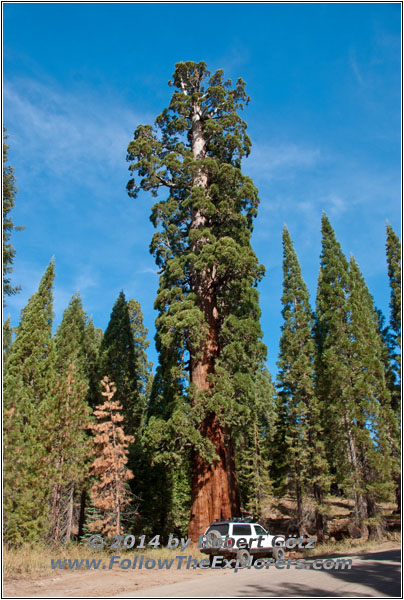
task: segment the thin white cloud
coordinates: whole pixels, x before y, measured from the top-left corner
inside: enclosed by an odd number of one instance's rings
[[[268,145],[254,144],[252,151],[245,163],[246,166],[245,171],[261,178],[270,180],[282,178],[286,176],[292,178],[295,170],[300,169],[309,169],[317,165],[321,158],[321,153],[319,149],[306,146],[296,143],[280,143],[278,144]]]
[[[332,192],[327,196],[320,199],[320,202],[324,208],[324,211],[331,217],[338,217],[342,215],[347,209],[347,202],[337,193]]]
[[[365,85],[365,81],[361,70],[359,67],[357,59],[355,50],[351,49],[349,59],[349,63],[352,71],[356,79],[360,86],[364,86]]]
[[[153,268],[147,267],[136,271],[137,274],[149,274],[156,275],[158,274],[158,270],[156,267],[155,269]]]
[[[108,171],[112,168],[121,168],[125,163],[126,147],[137,124],[144,121],[149,116],[141,116],[123,105],[118,99],[111,100],[104,96],[82,90],[67,93],[59,91],[54,87],[33,80],[20,79],[5,82],[4,94],[5,124],[11,134],[13,154],[21,159],[23,155],[38,157],[25,163],[27,171],[34,176],[42,174],[57,176],[60,181],[66,178],[80,182],[84,185],[105,185]]]

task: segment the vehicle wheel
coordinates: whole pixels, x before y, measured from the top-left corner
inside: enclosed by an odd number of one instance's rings
[[[219,548],[220,546],[214,544],[217,544],[216,540],[221,540],[221,536],[220,532],[216,530],[212,530],[207,534],[206,539],[207,537],[207,542],[208,548]]]
[[[284,548],[280,547],[278,548],[273,548],[272,552],[272,556],[276,561],[284,559],[285,555],[285,551]]]
[[[247,566],[249,565],[250,557],[250,553],[245,549],[241,549],[237,551],[237,560],[241,566]]]

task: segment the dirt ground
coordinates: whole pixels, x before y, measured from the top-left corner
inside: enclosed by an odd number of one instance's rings
[[[35,579],[8,579],[3,586],[3,598],[73,598],[77,597],[94,598],[110,597],[151,587],[181,582],[194,579],[196,588],[201,577],[206,578],[218,571],[209,569],[205,570],[199,569],[192,570],[178,569],[174,564],[171,570],[161,570],[157,569],[149,570],[125,570],[119,569],[109,570],[55,571],[51,576]],[[373,549],[384,550],[399,548],[396,542],[384,542],[376,545]],[[344,550],[344,555],[356,554],[359,549]],[[231,575],[231,569],[221,572],[224,577]],[[371,547],[366,551],[372,551]]]
[[[3,598],[73,598],[77,597],[94,598],[109,597],[156,586],[182,582],[194,579],[196,587],[201,577],[208,578],[216,571],[199,569],[177,569],[175,562],[170,570],[155,569],[151,570],[142,569],[124,570],[117,567],[112,570],[55,570],[42,575],[9,577],[3,583]],[[339,539],[349,535],[347,527],[352,509],[352,501],[332,498],[329,502],[330,534],[327,541],[313,553],[319,556],[345,555],[397,548],[400,543],[399,534],[401,527],[400,516],[392,514],[393,505],[383,505],[389,532],[397,531],[397,536],[387,537],[383,543],[366,543],[363,547],[355,546],[355,540],[352,545]],[[293,534],[293,529],[289,526],[290,516],[294,511],[294,502],[285,498],[271,503],[263,523],[271,531]],[[307,555],[291,551],[288,558],[299,558]],[[222,575],[227,578],[232,570],[223,570]]]
[[[143,588],[195,579],[209,575],[209,570],[187,570],[183,568],[177,571],[173,566],[172,570],[140,570],[82,571],[60,571],[49,577],[36,580],[30,579],[6,581],[3,586],[3,598],[17,597],[38,598],[50,597],[57,598],[83,597],[90,598],[111,597],[125,592],[129,590],[139,590]],[[227,576],[230,571],[222,573]]]

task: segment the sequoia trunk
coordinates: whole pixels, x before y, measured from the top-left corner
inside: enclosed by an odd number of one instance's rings
[[[219,423],[214,413],[208,413],[198,427],[202,435],[213,443],[218,460],[209,463],[201,457],[197,450],[193,450],[191,455],[192,469],[191,513],[188,534],[195,542],[212,521],[219,519],[227,519],[239,513],[239,506],[232,444],[224,426]],[[213,295],[204,293],[199,286],[201,303],[208,329],[201,357],[191,360],[191,382],[195,384],[198,392],[209,391],[210,385],[208,379],[208,375],[214,372],[215,362],[219,353],[217,311]]]
[[[228,457],[228,449],[225,442],[224,428],[218,424],[216,417],[212,414],[204,420],[200,428],[203,435],[213,442],[219,459],[211,464],[202,459],[197,451],[192,450],[192,484],[191,511],[188,536],[196,542],[212,521],[231,518],[235,509],[229,482],[229,475],[227,471]]]
[[[213,520],[231,518],[239,509],[232,444],[226,435],[225,426],[219,423],[214,413],[205,415],[199,427],[201,434],[212,442],[218,459],[210,463],[203,459],[197,450],[193,449],[191,456],[192,464],[192,483],[190,521],[187,535],[196,541]],[[200,307],[207,327],[205,339],[199,357],[191,357],[190,366],[190,378],[198,392],[209,391],[210,387],[207,377],[215,372],[215,363],[219,355],[219,335],[218,312],[215,293],[216,267],[198,272],[191,270],[191,287],[198,297]],[[196,103],[193,108],[192,149],[194,159],[203,161],[206,154],[206,146],[203,131],[200,106]],[[207,218],[200,209],[193,209],[191,215],[191,229],[203,229],[207,224]],[[194,178],[193,185],[200,187],[208,194],[208,178],[202,166]],[[202,237],[195,242],[193,249],[196,255],[207,241]]]

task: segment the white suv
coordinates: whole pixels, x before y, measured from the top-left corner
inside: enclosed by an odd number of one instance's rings
[[[239,560],[240,564],[248,564],[252,554],[255,558],[272,556],[276,560],[280,560],[284,558],[285,552],[285,537],[281,535],[270,535],[261,525],[241,519],[232,519],[230,520],[217,521],[211,524],[204,534],[200,538],[198,546],[203,553],[209,554],[212,563],[215,555],[235,557]]]

